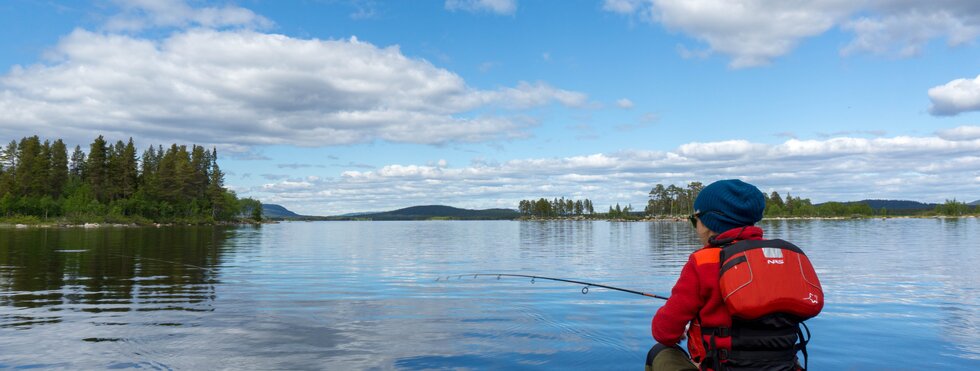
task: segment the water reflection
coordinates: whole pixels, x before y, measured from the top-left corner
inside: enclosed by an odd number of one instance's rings
[[[387,222],[285,223],[254,228],[129,228],[90,230],[72,229],[0,230],[0,369],[44,367],[74,369],[136,368],[173,369],[372,369],[481,368],[506,369],[627,369],[639,366],[651,344],[649,319],[663,302],[639,296],[596,289],[583,296],[575,285],[520,280],[464,279],[436,282],[435,277],[480,272],[527,273],[584,280],[666,295],[691,252],[700,247],[688,222],[667,221],[632,223],[572,221],[524,222]],[[978,220],[915,220],[767,221],[761,224],[770,238],[785,238],[804,248],[818,269],[828,297],[824,313],[809,322],[815,336],[809,346],[812,369],[894,369],[894,354],[915,352],[926,356],[901,360],[906,369],[973,369],[980,358],[980,270],[980,253],[974,240],[980,233]]]
[[[88,312],[91,323],[98,325],[125,325],[112,313],[170,311],[200,312],[213,310],[218,267],[221,262],[221,245],[227,238],[228,230],[209,228],[110,228],[97,231],[74,229],[35,229],[19,231],[0,230],[0,328],[9,327],[23,329],[61,322],[66,317]],[[151,319],[150,324],[172,326],[182,324],[167,322],[154,323]],[[89,341],[104,341],[103,337],[91,337]]]

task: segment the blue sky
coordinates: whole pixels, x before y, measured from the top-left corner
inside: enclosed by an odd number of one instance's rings
[[[0,137],[6,141],[34,134],[85,145],[100,133],[113,140],[133,137],[139,145],[194,143],[217,147],[228,185],[237,192],[307,214],[324,215],[437,203],[469,208],[514,207],[521,198],[590,198],[600,207],[617,202],[641,207],[651,186],[739,177],[762,188],[824,201],[893,198],[940,202],[947,198],[980,200],[980,6],[969,0],[918,1],[616,0],[555,2],[516,0],[368,1],[187,1],[183,0],[71,1],[11,0],[0,5]]]

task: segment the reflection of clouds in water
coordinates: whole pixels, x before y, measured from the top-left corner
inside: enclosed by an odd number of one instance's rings
[[[976,219],[949,219],[938,221],[944,233],[936,237],[934,248],[943,250],[942,261],[934,263],[935,269],[939,275],[937,287],[932,290],[942,293],[942,298],[936,302],[939,311],[942,315],[942,334],[950,340],[951,354],[974,360],[980,360],[980,269],[980,251],[976,247],[960,249],[950,247],[960,245],[960,241],[976,241],[977,236],[980,236],[980,228]]]
[[[210,268],[215,275],[202,274],[202,270],[147,259],[127,261],[115,284],[95,283],[101,275],[75,274],[76,282],[52,280],[58,289],[2,289],[1,293],[25,292],[43,297],[34,307],[0,304],[0,322],[16,317],[56,319],[61,322],[27,326],[26,331],[0,326],[0,366],[28,366],[43,363],[52,367],[91,369],[125,367],[192,369],[235,368],[255,369],[528,368],[623,368],[640,363],[650,345],[649,320],[662,301],[597,289],[583,296],[576,285],[517,279],[473,278],[435,282],[436,277],[477,272],[528,273],[577,279],[656,293],[667,293],[695,244],[687,221],[645,223],[567,222],[459,222],[291,223],[236,230],[229,241],[190,260],[180,255],[148,257]],[[976,252],[956,251],[956,261],[946,261],[944,247],[922,248],[931,243],[965,247],[962,232],[977,233],[977,224],[960,224],[951,231],[956,241],[919,233],[949,226],[922,221],[784,221],[764,222],[770,237],[789,239],[804,248],[818,266],[828,297],[824,313],[809,322],[815,336],[810,348],[813,369],[881,369],[893,364],[892,353],[913,350],[934,356],[902,363],[911,369],[928,369],[931,364],[956,369],[977,359],[977,321]],[[76,273],[89,263],[79,261],[69,264]],[[180,281],[167,284],[164,276]]]
[[[932,351],[948,356],[972,360],[980,359],[980,277],[980,251],[971,247],[964,248],[964,241],[970,241],[980,234],[980,223],[975,219],[896,219],[880,220],[806,221],[791,223],[771,220],[770,238],[778,234],[805,237],[790,240],[802,247],[817,266],[828,304],[819,317],[811,321],[827,326],[831,330],[862,338],[862,342],[853,344],[854,349],[867,348],[870,343],[877,349],[901,349],[905,344],[895,338],[904,338]],[[823,350],[833,355],[836,350],[828,348]]]
[[[956,351],[950,352],[955,356],[961,356],[965,358],[976,360],[980,360],[980,307],[975,303],[970,304],[956,303],[950,303],[950,305],[943,306],[941,309],[946,315],[942,322],[944,335],[950,337],[950,346]],[[966,305],[969,309],[963,308]]]

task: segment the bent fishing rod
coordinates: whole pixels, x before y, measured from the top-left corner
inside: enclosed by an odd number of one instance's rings
[[[590,287],[598,287],[618,291],[644,296],[668,301],[668,297],[622,288],[600,284],[588,282],[558,278],[532,275],[514,274],[482,273],[477,274],[465,274],[442,277],[438,277],[435,281],[447,281],[453,278],[460,279],[463,277],[468,277],[477,278],[482,276],[489,277],[496,276],[498,280],[502,277],[507,277],[530,278],[532,285],[538,279],[577,284],[585,286],[581,289],[583,294],[587,294]]]

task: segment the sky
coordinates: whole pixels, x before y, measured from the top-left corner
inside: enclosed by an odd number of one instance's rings
[[[227,186],[239,194],[309,215],[331,215],[435,204],[469,208],[516,208],[520,199],[590,198],[599,210],[616,203],[642,209],[652,186],[740,178],[770,192],[810,198],[814,202],[893,198],[933,202],[980,200],[980,2],[973,0],[610,0],[588,1],[474,0],[373,1],[369,0],[128,0],[9,0],[0,2],[0,136],[3,143],[34,135],[87,147],[98,134],[112,141],[134,139],[137,145],[198,144],[216,148]]]

